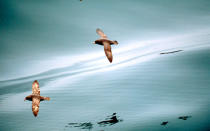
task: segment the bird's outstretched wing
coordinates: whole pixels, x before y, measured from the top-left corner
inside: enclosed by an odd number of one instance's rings
[[[50,97],[46,97],[40,96],[40,101],[47,100],[49,101],[50,99]]]
[[[103,42],[104,48],[105,53],[107,58],[108,58],[109,62],[111,63],[113,58],[112,54],[111,47],[110,43],[106,42]]]
[[[97,27],[96,32],[99,36],[100,36],[102,37],[100,38],[107,39],[107,37],[101,29],[98,28]]]
[[[32,101],[32,96],[34,95],[30,95],[26,97],[25,97],[24,101],[27,100]]]

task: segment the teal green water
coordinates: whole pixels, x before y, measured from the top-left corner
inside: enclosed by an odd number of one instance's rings
[[[209,0],[198,1],[194,0],[177,0],[173,1],[165,0],[156,1],[132,0],[84,0],[80,2],[76,0],[66,1],[30,1],[26,0],[18,1],[8,1],[0,0],[0,22],[1,28],[0,33],[1,37],[0,44],[0,130],[5,131],[29,131],[37,130],[96,131],[165,131],[208,131],[210,127],[209,111],[210,105],[210,31]],[[41,95],[51,97],[50,101],[41,102],[38,117],[33,117],[30,101],[23,101],[25,96],[30,95],[32,82],[37,79],[41,88]],[[112,46],[113,56],[113,64],[109,63],[103,51],[103,47],[91,44],[98,37],[95,31],[100,26],[110,39],[118,40],[119,45]],[[97,123],[105,120],[115,111],[120,121],[112,124],[102,125]],[[175,53],[159,55],[163,52],[172,52],[170,51],[183,50]],[[186,120],[179,120],[179,116],[192,116]],[[167,125],[161,126],[163,121],[168,121]]]

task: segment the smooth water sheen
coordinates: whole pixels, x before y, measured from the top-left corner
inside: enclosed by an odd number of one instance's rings
[[[94,0],[48,1],[32,1],[24,0],[20,2],[16,0],[12,1],[0,1],[1,34],[0,47],[0,131],[24,131],[47,130],[58,131],[62,130],[69,131],[163,131],[206,131],[210,130],[210,44],[210,18],[209,13],[210,1],[206,0],[177,0],[173,1],[167,0],[152,1],[136,0]],[[113,56],[113,63],[110,64],[105,55],[102,46],[91,44],[98,37],[95,31],[97,27],[101,27],[110,39],[116,39],[120,44],[112,46]],[[31,85],[34,80],[39,80],[41,96],[49,96],[52,100],[41,102],[38,117],[33,116],[30,101],[24,101],[25,96],[30,95],[32,90]],[[108,120],[114,112],[119,121],[100,124],[100,122]],[[186,120],[177,119],[181,116],[192,116]],[[165,126],[160,123],[168,121]],[[165,52],[174,52],[166,54],[159,54]]]

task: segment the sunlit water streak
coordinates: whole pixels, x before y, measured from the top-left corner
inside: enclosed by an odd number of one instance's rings
[[[204,32],[205,34],[201,33],[197,34],[185,35],[156,40],[152,40],[137,42],[127,43],[127,46],[116,48],[116,46],[113,50],[114,58],[115,59],[112,64],[111,64],[105,60],[106,58],[103,51],[94,53],[90,53],[82,55],[65,57],[61,58],[61,60],[57,60],[60,58],[56,58],[54,64],[58,66],[54,67],[55,68],[35,75],[9,80],[1,81],[1,85],[7,85],[8,81],[11,85],[13,82],[16,84],[24,82],[33,80],[34,79],[45,79],[52,78],[60,76],[66,76],[93,71],[106,70],[110,70],[114,68],[117,68],[134,64],[142,61],[149,60],[155,56],[159,56],[159,53],[164,52],[171,51],[169,50],[188,49],[197,48],[201,46],[209,46],[210,33],[206,32]],[[68,63],[69,59],[73,59],[73,62]],[[132,62],[135,61],[137,62]]]

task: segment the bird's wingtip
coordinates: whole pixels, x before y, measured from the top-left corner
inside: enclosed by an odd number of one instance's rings
[[[116,45],[118,45],[118,41],[115,40],[114,43]]]

